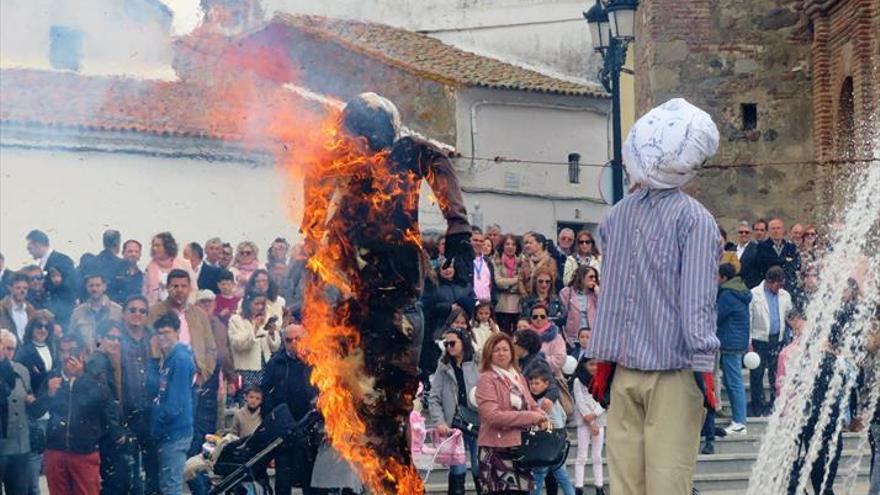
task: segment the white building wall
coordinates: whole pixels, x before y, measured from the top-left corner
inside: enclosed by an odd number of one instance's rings
[[[597,224],[607,208],[599,191],[600,181],[604,179],[600,165],[608,162],[607,114],[610,100],[523,92],[472,88],[458,91],[456,112],[457,150],[465,157],[457,159],[457,167],[470,212],[479,203],[484,225],[498,223],[517,234],[531,229],[553,235],[559,222]],[[568,153],[581,154],[580,183],[569,183],[567,160]],[[495,157],[520,160],[525,162],[494,162]]]
[[[166,230],[173,233],[179,244],[192,241],[202,243],[216,235],[233,244],[243,240],[254,240],[261,249],[261,261],[265,258],[265,249],[277,235],[296,240],[298,223],[290,221],[288,211],[295,196],[287,191],[286,179],[272,167],[233,162],[209,162],[204,160],[157,157],[118,153],[57,151],[8,147],[0,147],[0,247],[10,267],[17,268],[31,261],[26,251],[24,236],[34,227],[45,230],[56,248],[78,259],[82,253],[101,251],[101,233],[110,227],[120,230],[124,239],[134,238],[146,245],[155,233]],[[143,263],[149,259],[145,250]]]
[[[594,80],[599,66],[599,57],[593,53],[588,27],[582,16],[583,10],[589,7],[589,2],[566,0],[339,0],[331,2],[316,2],[312,0],[262,0],[266,13],[271,16],[278,11],[340,17],[381,23],[423,32],[460,48],[570,78]]]
[[[52,26],[62,26],[83,32],[81,73],[100,75],[130,75],[173,80],[175,76],[172,66],[172,40],[169,18],[158,11],[154,0],[90,0],[86,2],[79,0],[1,0],[0,5],[0,67],[52,69],[49,59],[50,47],[50,30]]]

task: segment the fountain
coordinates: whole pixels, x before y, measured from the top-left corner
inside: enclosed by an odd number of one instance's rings
[[[796,485],[796,494],[805,493],[810,483],[810,468],[819,457],[823,446],[823,431],[831,436],[828,448],[832,453],[844,428],[843,414],[835,414],[835,410],[846,411],[850,408],[851,392],[856,386],[855,373],[866,356],[865,340],[870,331],[876,331],[880,273],[880,247],[878,243],[880,222],[880,136],[876,136],[874,158],[853,169],[845,187],[847,206],[841,209],[842,224],[830,237],[831,247],[819,261],[820,278],[818,287],[805,308],[806,323],[796,347],[789,357],[786,376],[760,448],[747,491],[747,495],[786,494]],[[863,456],[867,450],[867,435],[863,435],[852,462],[842,465],[844,493],[849,493],[855,483]],[[830,374],[827,391],[819,404],[812,404],[813,392],[824,360]],[[865,389],[870,391],[867,403],[876,407],[880,398],[880,361],[875,360],[874,381]],[[822,407],[818,411],[818,421],[810,435],[803,434],[815,407]],[[828,470],[833,454],[825,459],[825,478],[822,482],[822,491],[829,485]],[[853,282],[858,284],[859,296],[848,302]],[[850,304],[851,318],[842,319],[840,314],[845,304]],[[836,351],[837,359],[826,359],[830,350]]]

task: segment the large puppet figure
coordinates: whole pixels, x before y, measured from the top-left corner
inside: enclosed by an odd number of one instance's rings
[[[455,264],[457,278],[466,285],[472,277],[473,253],[469,241],[471,233],[459,186],[450,159],[438,147],[415,137],[398,137],[400,116],[394,104],[375,93],[364,93],[349,101],[342,111],[337,156],[326,160],[306,177],[306,210],[302,227],[309,249],[316,253],[308,265],[315,275],[310,298],[308,289],[304,309],[304,323],[310,332],[337,333],[333,352],[311,357],[319,375],[316,382],[326,396],[318,400],[325,417],[341,413],[330,403],[333,396],[354,402],[355,426],[328,417],[327,426],[335,446],[358,468],[367,486],[376,493],[414,493],[422,488],[412,465],[409,451],[408,420],[418,385],[418,358],[423,336],[422,316],[417,304],[422,288],[425,263],[418,223],[419,195],[423,178],[427,180],[447,221],[446,254]],[[329,309],[319,310],[330,291],[339,295]],[[329,370],[328,357],[339,361]],[[362,424],[361,438],[353,437]],[[349,437],[340,436],[345,428]],[[316,341],[312,347],[324,348]]]

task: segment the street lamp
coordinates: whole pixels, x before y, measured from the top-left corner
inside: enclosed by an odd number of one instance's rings
[[[623,197],[624,183],[623,179],[620,92],[620,74],[624,69],[628,44],[635,40],[635,13],[638,7],[638,0],[596,0],[595,4],[583,14],[590,28],[595,50],[602,54],[603,66],[598,75],[603,87],[612,95],[612,123],[613,145],[612,178],[613,202],[617,204]]]

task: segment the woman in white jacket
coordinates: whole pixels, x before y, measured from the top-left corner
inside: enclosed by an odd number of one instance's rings
[[[267,299],[265,295],[254,293],[247,293],[243,301],[241,313],[233,314],[229,321],[228,334],[234,364],[236,371],[242,378],[241,389],[245,389],[252,385],[260,385],[264,365],[268,362],[272,354],[280,348],[280,339],[278,329],[282,322],[277,316],[267,316]]]
[[[605,428],[607,423],[605,410],[589,392],[590,381],[596,370],[596,361],[584,357],[578,363],[574,385],[574,395],[576,407],[577,433],[578,438],[574,485],[578,493],[582,492],[584,485],[584,473],[590,450],[592,451],[592,462],[594,482],[597,495],[604,495],[604,481],[602,461],[602,452],[604,444]]]

